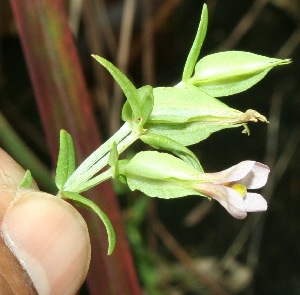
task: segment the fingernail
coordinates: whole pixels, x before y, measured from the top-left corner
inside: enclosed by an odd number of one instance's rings
[[[90,245],[88,233],[86,225],[80,214],[69,204],[49,194],[37,192],[31,192],[23,195],[16,201],[9,208],[3,219],[1,227],[2,234],[4,241],[18,259],[31,278],[39,294],[72,295],[76,293],[85,279],[88,268],[90,257]]]

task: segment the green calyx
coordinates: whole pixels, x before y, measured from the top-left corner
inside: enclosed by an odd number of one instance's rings
[[[153,89],[154,99],[154,106],[145,128],[148,132],[164,136],[176,141],[185,146],[195,144],[209,137],[212,133],[229,128],[234,128],[245,125],[249,121],[255,122],[260,121],[267,122],[266,118],[255,111],[249,110],[244,113],[230,107],[219,100],[209,95],[197,87],[189,85],[178,87],[161,87]]]
[[[147,151],[143,152],[140,152],[134,156],[131,160],[127,161],[120,160],[119,165],[119,170],[122,177],[126,179],[128,185],[131,190],[139,190],[151,197],[157,197],[169,199],[198,194],[189,184],[198,180],[200,172],[196,169],[184,161],[176,157],[166,153],[162,153],[154,151]]]

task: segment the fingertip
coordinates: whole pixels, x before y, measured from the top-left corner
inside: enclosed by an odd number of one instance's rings
[[[68,294],[72,295],[76,293],[82,284],[87,274],[90,258],[90,244],[88,232],[86,224],[80,214],[70,205],[66,202],[54,196],[44,193],[31,191],[25,193],[12,204],[4,216],[1,229],[4,240],[29,274],[39,294]]]
[[[1,259],[0,268],[0,294],[11,295],[38,295],[32,282],[27,273],[23,268],[20,263],[10,250],[5,244],[1,238],[0,240],[0,255]]]

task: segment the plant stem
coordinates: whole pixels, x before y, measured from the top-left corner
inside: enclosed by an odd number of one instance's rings
[[[93,178],[87,181],[83,184],[77,190],[77,186],[75,189],[77,193],[80,193],[86,191],[95,186],[99,184],[104,181],[108,180],[109,178],[113,177],[113,174],[111,169],[109,169],[107,170]],[[73,190],[75,193],[74,189]]]
[[[67,181],[64,186],[63,190],[66,191],[76,192],[83,191],[81,187],[87,187],[86,183],[92,184],[95,180],[95,185],[107,179],[107,178],[99,182],[101,180],[101,176],[96,176],[96,180],[92,179],[92,177],[107,165],[108,161],[109,153],[115,141],[119,154],[123,152],[127,148],[135,141],[139,138],[139,135],[135,134],[128,123],[124,123],[124,125],[109,139],[103,144],[86,159],[74,172]],[[91,187],[89,184],[89,188]]]

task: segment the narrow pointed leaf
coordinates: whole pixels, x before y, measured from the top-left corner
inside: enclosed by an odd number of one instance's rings
[[[76,202],[77,203],[86,207],[98,215],[98,216],[102,221],[105,226],[107,232],[108,238],[108,245],[109,243],[107,255],[111,255],[115,247],[116,242],[116,238],[115,234],[114,229],[109,219],[105,213],[92,201],[84,197],[77,193],[64,191],[62,194],[65,198]]]
[[[19,188],[31,188],[33,183],[33,179],[30,171],[28,169],[25,173],[25,174],[19,185]]]
[[[130,80],[116,67],[110,62],[105,59],[101,57],[96,55],[92,55],[100,64],[106,68],[113,77],[120,87],[124,93],[132,109],[135,118],[140,118],[141,116],[141,107],[139,101],[139,95],[137,90]]]
[[[75,154],[73,142],[71,135],[64,130],[61,130],[60,135],[60,146],[57,164],[55,182],[59,190],[62,190],[64,185],[75,169]]]
[[[197,31],[196,36],[191,49],[188,56],[185,64],[183,73],[182,77],[182,81],[185,82],[191,77],[193,72],[203,44],[206,35],[208,22],[208,11],[207,6],[205,3],[203,6],[200,23]]]

